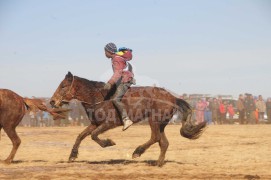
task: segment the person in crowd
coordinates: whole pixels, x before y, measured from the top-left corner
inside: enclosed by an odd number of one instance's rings
[[[207,102],[205,97],[204,97],[200,99],[202,100],[202,102],[204,105],[204,121],[206,121],[205,116],[205,109],[207,105]]]
[[[219,113],[219,104],[217,99],[215,98],[214,97],[211,105],[212,109],[211,107],[212,115],[212,119],[214,124],[220,124]]]
[[[78,106],[79,112],[78,110],[79,116],[79,121],[78,125],[82,126],[86,126],[89,122],[88,117],[87,119],[85,110],[81,104],[78,104]]]
[[[250,113],[249,110],[249,104],[250,94],[246,93],[244,99],[245,114],[246,124],[250,123],[249,122]]]
[[[226,114],[227,110],[226,112],[227,107],[227,103],[225,100],[223,103],[222,99],[219,106],[220,114],[220,118],[221,124],[224,124],[226,120]]]
[[[205,105],[204,114],[204,120],[206,121],[208,125],[212,124],[212,105],[211,98],[210,98],[206,101]]]
[[[37,118],[37,127],[45,127],[45,125],[43,117],[43,111],[39,110],[38,110],[36,114]]]
[[[251,124],[255,124],[256,121],[255,117],[256,105],[254,99],[254,98],[251,93],[250,95],[249,93],[247,101],[247,113],[248,111],[247,118],[249,123]]]
[[[245,111],[244,100],[242,93],[241,95],[240,93],[239,98],[237,102],[237,108],[239,115],[239,122],[240,124],[244,124],[245,115]]]
[[[266,104],[266,111],[269,125],[270,123],[271,125],[271,98],[268,98]]]
[[[71,110],[69,113],[69,119],[71,126],[78,126],[79,124],[79,107],[76,101],[74,100],[70,102],[69,107]]]
[[[263,99],[261,95],[260,94],[256,103],[256,107],[258,110],[258,115],[259,121],[264,121],[264,115],[266,111],[266,104]]]
[[[254,98],[255,107],[256,107],[254,112],[254,116],[256,124],[260,123],[259,122],[259,118],[258,107],[257,109],[256,104],[258,100],[257,96],[252,97]]]
[[[220,124],[222,124],[222,119],[220,111],[220,104],[223,103],[222,97],[220,96],[218,97],[219,109],[218,116]]]
[[[260,123],[259,122],[259,113],[257,107],[254,112],[255,120],[256,124]],[[256,105],[256,102],[255,103]]]
[[[26,127],[30,127],[30,119],[31,119],[30,115],[30,111],[27,111],[25,115],[22,120],[21,125],[22,126]]]
[[[203,101],[202,100],[201,98],[196,105],[196,119],[198,124],[202,123],[203,121],[204,123],[204,113],[205,105]]]
[[[228,103],[230,104],[227,106],[227,111],[229,115],[229,121],[231,125],[233,122],[233,117],[235,113],[232,103]]]
[[[195,122],[197,122],[197,113],[196,108],[198,101],[196,100],[192,100],[190,96],[188,102],[189,103],[193,111],[192,114],[192,120]]]
[[[30,127],[36,127],[37,117],[36,116],[36,112],[32,111],[29,112],[30,118]]]
[[[45,127],[49,127],[50,126],[49,121],[49,113],[45,111],[43,111],[43,117],[44,125]]]

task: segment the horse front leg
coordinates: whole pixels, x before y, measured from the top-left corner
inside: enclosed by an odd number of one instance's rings
[[[78,156],[78,149],[80,145],[82,140],[84,139],[94,131],[97,127],[98,126],[93,125],[89,125],[84,131],[79,134],[74,145],[69,158],[69,162],[73,162]]]
[[[104,148],[107,147],[116,145],[116,143],[110,139],[103,139],[105,140],[99,139],[98,135],[114,127],[115,126],[107,122],[104,122],[104,123],[97,127],[91,134],[91,138],[102,147]]]

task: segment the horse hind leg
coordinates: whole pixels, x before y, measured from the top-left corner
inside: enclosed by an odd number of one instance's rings
[[[140,157],[149,147],[159,141],[157,140],[156,139],[152,137],[150,140],[143,144],[137,147],[133,153],[132,158],[134,159]]]
[[[137,147],[133,153],[132,158],[134,159],[139,157],[151,146],[157,142],[159,142],[160,138],[161,138],[160,133],[160,131],[159,126],[157,122],[153,122],[152,120],[149,120],[151,128],[152,133],[151,136],[150,140],[143,144]]]
[[[9,164],[12,162],[19,147],[21,143],[21,141],[15,130],[15,128],[7,129],[6,130],[4,126],[4,129],[6,133],[12,142],[13,146],[13,147],[10,154],[6,160],[5,159],[4,163]]]
[[[160,154],[159,158],[157,162],[157,165],[160,167],[164,165],[164,163],[165,155],[169,145],[169,143],[166,136],[164,132],[161,133],[161,138],[159,142],[160,150]]]
[[[164,130],[170,120],[171,119],[173,115],[168,119],[164,120],[160,125],[160,136],[161,138],[159,140],[160,152],[159,159],[157,161],[156,165],[160,167],[164,165],[164,163],[165,155],[169,145],[169,143],[165,134]]]

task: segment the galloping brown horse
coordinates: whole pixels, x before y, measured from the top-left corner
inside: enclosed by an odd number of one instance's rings
[[[63,118],[64,116],[64,112],[69,111],[67,110],[62,110],[64,109],[57,110],[53,110],[47,109],[47,108],[40,99],[33,99],[23,98],[14,92],[10,90],[4,89],[0,89],[0,131],[1,131],[2,127],[12,142],[13,146],[12,150],[10,154],[6,160],[5,159],[4,163],[9,164],[12,162],[19,146],[20,146],[21,142],[21,141],[15,130],[18,125],[21,121],[24,115],[25,115],[26,109],[33,110],[38,109],[44,111],[46,111],[53,115],[54,119]],[[0,140],[1,138],[1,132],[0,133]]]
[[[165,155],[169,144],[165,134],[164,129],[174,114],[178,111],[182,113],[182,127],[180,131],[181,135],[190,139],[197,139],[201,134],[206,124],[204,123],[196,125],[191,122],[191,108],[187,102],[174,96],[164,89],[155,87],[131,87],[122,100],[126,107],[128,113],[131,120],[135,123],[148,118],[151,129],[151,137],[149,141],[137,147],[133,154],[133,158],[139,157],[152,145],[158,141],[161,150],[157,165],[161,167],[164,163]],[[81,101],[90,119],[91,123],[77,138],[70,155],[69,160],[70,162],[76,160],[78,153],[78,149],[82,140],[88,136],[88,135],[103,148],[115,145],[115,143],[110,139],[99,139],[98,135],[108,130],[123,125],[120,116],[110,99],[113,93],[114,89],[110,91],[103,90],[104,84],[103,82],[90,81],[79,77],[74,76],[69,72],[59,86],[52,97],[50,102],[53,107],[59,107],[73,99]]]

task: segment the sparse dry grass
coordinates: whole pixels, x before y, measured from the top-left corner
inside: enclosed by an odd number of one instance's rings
[[[88,137],[83,141],[79,150],[79,156],[76,162],[72,163],[66,163],[77,135],[85,128],[81,127],[51,128],[18,128],[17,130],[22,141],[21,147],[16,155],[14,164],[8,165],[0,164],[0,179],[39,179],[43,180],[52,179],[160,179],[256,179],[271,179],[271,125],[247,125],[243,126],[233,125],[211,126],[205,131],[200,139],[193,141],[181,137],[179,133],[180,125],[169,125],[166,129],[166,133],[170,144],[166,158],[166,164],[161,168],[152,165],[154,161],[158,159],[159,151],[159,147],[156,143],[138,159],[131,159],[131,155],[137,146],[146,142],[150,136],[150,130],[149,126],[138,126],[134,125],[129,130],[122,132],[120,127],[107,132],[100,136],[105,138],[109,137],[118,144],[113,147],[103,149]],[[11,142],[3,131],[0,143],[0,160],[5,159],[11,150]]]

